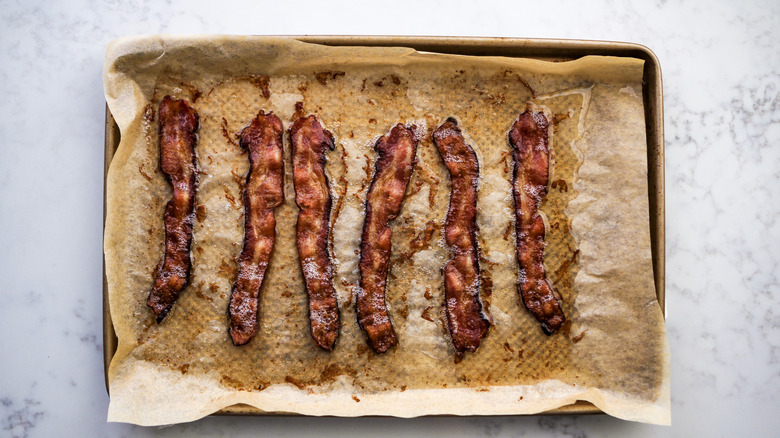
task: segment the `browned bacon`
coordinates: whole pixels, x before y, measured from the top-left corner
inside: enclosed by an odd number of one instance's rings
[[[195,153],[196,133],[199,124],[198,115],[185,100],[175,100],[166,95],[160,105],[160,162],[162,171],[173,188],[173,197],[167,204],[164,212],[165,248],[163,261],[157,271],[153,287],[148,297],[147,304],[155,314],[158,323],[163,320],[174,304],[179,294],[188,285],[191,266],[190,252],[192,237],[192,225],[195,201],[197,166]]]
[[[283,202],[283,180],[282,141],[283,129],[281,121],[273,113],[265,114],[262,110],[240,134],[240,145],[249,150],[250,169],[248,173],[244,190],[245,216],[245,236],[243,249],[239,257],[237,278],[234,284],[229,305],[230,333],[234,345],[244,345],[257,333],[259,306],[259,293],[274,245],[275,237],[275,224],[274,209]]]
[[[332,265],[328,248],[329,224],[332,201],[328,179],[325,173],[326,151],[335,147],[331,133],[323,128],[316,116],[299,117],[290,128],[290,135],[292,146],[293,172],[296,200],[299,210],[297,222],[297,246],[309,302],[309,316],[312,335],[317,346],[326,351],[331,351],[339,334],[339,309],[335,290],[332,283]]]
[[[519,265],[519,276],[518,285],[523,303],[528,310],[541,324],[542,330],[549,335],[555,332],[565,321],[560,298],[552,283],[547,276],[543,261],[545,242],[545,225],[539,213],[539,207],[548,190],[550,158],[549,141],[549,122],[543,111],[528,109],[519,115],[508,134],[509,142],[513,149],[513,192],[516,214],[516,246]]]
[[[366,332],[369,344],[376,353],[383,353],[397,344],[397,337],[388,314],[385,299],[385,294],[388,264],[391,248],[391,230],[388,223],[399,214],[408,184],[414,167],[417,141],[413,127],[406,127],[399,123],[389,133],[378,140],[374,147],[378,155],[375,167],[375,172],[367,196],[365,205],[366,215],[362,236],[359,267],[360,273],[360,285],[357,296],[357,312],[359,325]]]
[[[478,258],[478,244],[476,236],[476,208],[479,168],[477,157],[470,145],[466,143],[455,120],[449,117],[433,134],[433,140],[449,172],[451,180],[451,189],[450,202],[445,223],[445,240],[452,251],[453,259],[444,266],[445,307],[449,331],[455,349],[459,352],[476,351],[482,339],[488,334],[489,322],[483,313],[483,306],[479,296],[480,286],[480,268]]]

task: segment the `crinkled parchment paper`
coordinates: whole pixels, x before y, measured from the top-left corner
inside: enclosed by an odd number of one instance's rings
[[[387,415],[406,417],[433,414],[532,414],[584,400],[619,418],[662,424],[670,423],[667,343],[661,310],[655,297],[651,260],[648,210],[646,144],[642,95],[642,60],[591,56],[565,64],[522,59],[420,53],[408,48],[328,47],[287,39],[252,37],[154,37],[121,38],[108,46],[104,75],[106,100],[121,130],[121,142],[108,172],[105,253],[111,315],[118,338],[118,350],[111,363],[109,420],[154,425],[191,421],[240,402],[264,411],[338,416]],[[233,346],[227,333],[227,306],[243,238],[242,187],[249,163],[235,136],[261,109],[274,111],[288,127],[297,103],[303,113],[316,113],[335,136],[337,148],[328,155],[327,169],[333,195],[332,250],[343,329],[333,353],[319,351],[310,338],[305,293],[293,239],[296,216],[288,142],[285,137],[285,203],[277,209],[277,242],[261,294],[261,324],[256,338],[243,348]],[[441,235],[449,197],[449,178],[429,135],[447,116],[455,116],[480,159],[481,173],[478,204],[484,292],[494,324],[479,350],[458,360],[449,342],[442,312],[443,289],[441,268],[450,256]],[[529,101],[546,108],[554,121],[552,186],[542,209],[548,225],[546,267],[561,294],[570,323],[554,336],[546,337],[518,300],[511,189],[511,156],[505,133]],[[375,160],[373,143],[396,122],[415,123],[421,136],[417,163],[403,209],[395,221],[387,300],[400,344],[385,355],[375,355],[367,347],[354,313],[359,238],[363,219],[363,203]],[[145,303],[165,243],[161,214],[172,192],[159,168],[158,115],[159,101],[168,94],[191,101],[201,118],[197,151],[200,166],[190,282],[163,323],[157,324]]]

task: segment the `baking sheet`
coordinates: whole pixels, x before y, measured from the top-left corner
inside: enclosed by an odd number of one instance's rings
[[[538,412],[587,398],[609,413],[626,418],[660,422],[668,415],[668,364],[660,309],[654,299],[649,243],[641,61],[602,58],[557,65],[538,61],[422,55],[408,49],[327,48],[274,38],[125,39],[110,46],[106,72],[107,99],[122,131],[123,140],[109,170],[106,257],[112,315],[120,343],[110,371],[112,401],[109,419],[151,424],[190,420],[240,401],[264,410],[337,415],[387,414],[399,415]],[[437,310],[442,297],[438,271],[448,254],[438,242],[446,203],[446,176],[427,135],[446,115],[459,116],[484,166],[479,205],[508,208],[505,132],[527,99],[548,107],[559,118],[554,141],[556,184],[543,208],[551,225],[546,263],[565,301],[564,307],[573,322],[567,334],[547,339],[517,302],[509,229],[511,215],[494,216],[484,207],[480,219],[485,257],[493,282],[490,308],[497,325],[479,352],[455,363]],[[319,115],[340,143],[328,164],[339,216],[334,221],[334,245],[344,328],[337,349],[331,356],[317,351],[309,341],[300,273],[273,266],[297,266],[293,246],[294,205],[288,184],[288,201],[277,213],[279,239],[264,290],[262,332],[249,348],[237,349],[227,341],[225,308],[242,236],[240,186],[246,160],[230,139],[260,108],[273,109],[288,123],[296,101]],[[387,295],[402,344],[390,355],[376,356],[367,351],[351,310],[356,241],[361,224],[361,201],[372,164],[372,141],[399,120],[417,123],[423,134],[418,165],[403,213],[394,226],[395,276]],[[198,196],[204,212],[195,227],[193,284],[183,294],[165,324],[155,326],[143,303],[162,247],[161,210],[170,193],[156,166],[155,105],[166,92],[194,100],[202,121],[198,151],[203,172]],[[619,249],[631,246],[630,267],[610,256],[615,248],[592,248],[602,222],[620,225],[626,239],[611,239]],[[636,350],[623,363],[598,347],[639,339]],[[651,332],[637,338],[630,330],[613,334],[633,313]],[[598,300],[600,293],[631,308],[632,295],[650,304],[629,313]],[[616,184],[605,201],[592,198],[606,177]],[[639,385],[629,386],[637,357],[645,359]],[[410,243],[428,237],[430,245],[410,256]],[[634,201],[630,207],[598,204],[622,199],[614,193]],[[597,166],[616,160],[620,163],[606,176]],[[629,293],[605,286],[624,285],[612,280],[629,279]],[[591,282],[590,268],[603,271],[605,261],[608,273]],[[618,314],[617,322],[591,313]],[[157,395],[160,380],[172,389]],[[576,167],[584,156],[584,164],[575,182]],[[172,402],[181,410],[158,408]],[[611,217],[587,217],[607,211]]]

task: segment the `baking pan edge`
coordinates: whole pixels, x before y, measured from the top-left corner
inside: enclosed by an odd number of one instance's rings
[[[529,39],[489,37],[355,36],[308,36],[287,37],[314,44],[349,46],[401,46],[423,51],[479,56],[501,56],[534,58],[565,61],[591,55],[634,57],[645,60],[643,83],[643,93],[648,151],[648,190],[650,213],[651,248],[656,293],[662,312],[666,315],[665,294],[665,213],[663,95],[661,68],[657,57],[650,49],[640,44],[620,42],[555,39]],[[104,260],[103,267],[103,340],[104,375],[107,392],[109,390],[108,371],[111,360],[117,349],[117,340],[110,314]],[[106,106],[103,217],[104,230],[106,209],[105,183],[109,166],[120,140],[119,128]],[[589,402],[578,402],[542,413],[541,415],[599,414],[603,412]],[[298,414],[264,412],[247,405],[233,405],[218,411],[215,415],[294,415]]]

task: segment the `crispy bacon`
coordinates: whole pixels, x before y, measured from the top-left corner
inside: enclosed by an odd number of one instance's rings
[[[399,123],[389,133],[378,140],[374,147],[378,155],[373,178],[369,188],[365,204],[366,214],[362,236],[359,266],[360,274],[360,285],[357,296],[357,312],[359,325],[366,332],[369,344],[376,353],[383,353],[397,344],[397,337],[388,314],[385,299],[385,290],[392,233],[388,223],[399,214],[408,184],[414,167],[417,142],[414,127],[406,127]]]
[[[326,151],[335,149],[332,134],[323,128],[316,116],[299,117],[290,128],[290,135],[292,146],[293,172],[296,200],[299,210],[297,222],[297,246],[309,302],[309,313],[311,332],[317,346],[326,351],[332,350],[339,333],[339,312],[335,289],[332,283],[332,265],[328,248],[329,224],[332,201],[328,179],[325,173]]]
[[[476,154],[464,139],[455,119],[449,118],[433,132],[433,140],[449,172],[451,179],[451,189],[450,202],[445,223],[445,240],[452,250],[453,259],[444,266],[445,307],[449,331],[455,349],[459,352],[469,351],[474,352],[479,346],[481,341],[487,334],[490,323],[483,313],[483,306],[479,296],[480,286],[480,268],[478,260],[478,245],[476,233],[477,192],[479,175],[479,166]]]
[[[237,278],[233,286],[229,305],[230,333],[234,345],[244,345],[256,335],[258,323],[259,293],[274,245],[275,237],[275,225],[274,208],[282,204],[284,199],[283,188],[283,180],[282,141],[283,129],[281,121],[272,112],[265,115],[262,109],[256,118],[239,133],[240,145],[249,151],[250,168],[248,173],[244,190],[245,214],[245,236],[243,249],[239,257]]]
[[[160,162],[162,171],[173,188],[173,195],[164,210],[165,248],[163,261],[157,271],[153,287],[148,297],[147,304],[155,314],[158,323],[162,321],[171,309],[179,294],[188,285],[191,266],[190,252],[192,237],[192,226],[195,201],[197,166],[195,152],[196,134],[199,124],[198,114],[185,100],[175,100],[166,95],[160,105]]]
[[[508,134],[509,142],[513,149],[513,192],[516,214],[516,236],[517,256],[520,267],[518,285],[522,300],[526,308],[541,323],[541,327],[545,334],[549,335],[555,332],[565,321],[560,298],[552,283],[547,276],[543,261],[545,242],[545,225],[539,213],[539,207],[548,190],[550,157],[549,142],[549,122],[542,110],[528,109],[519,115]]]

